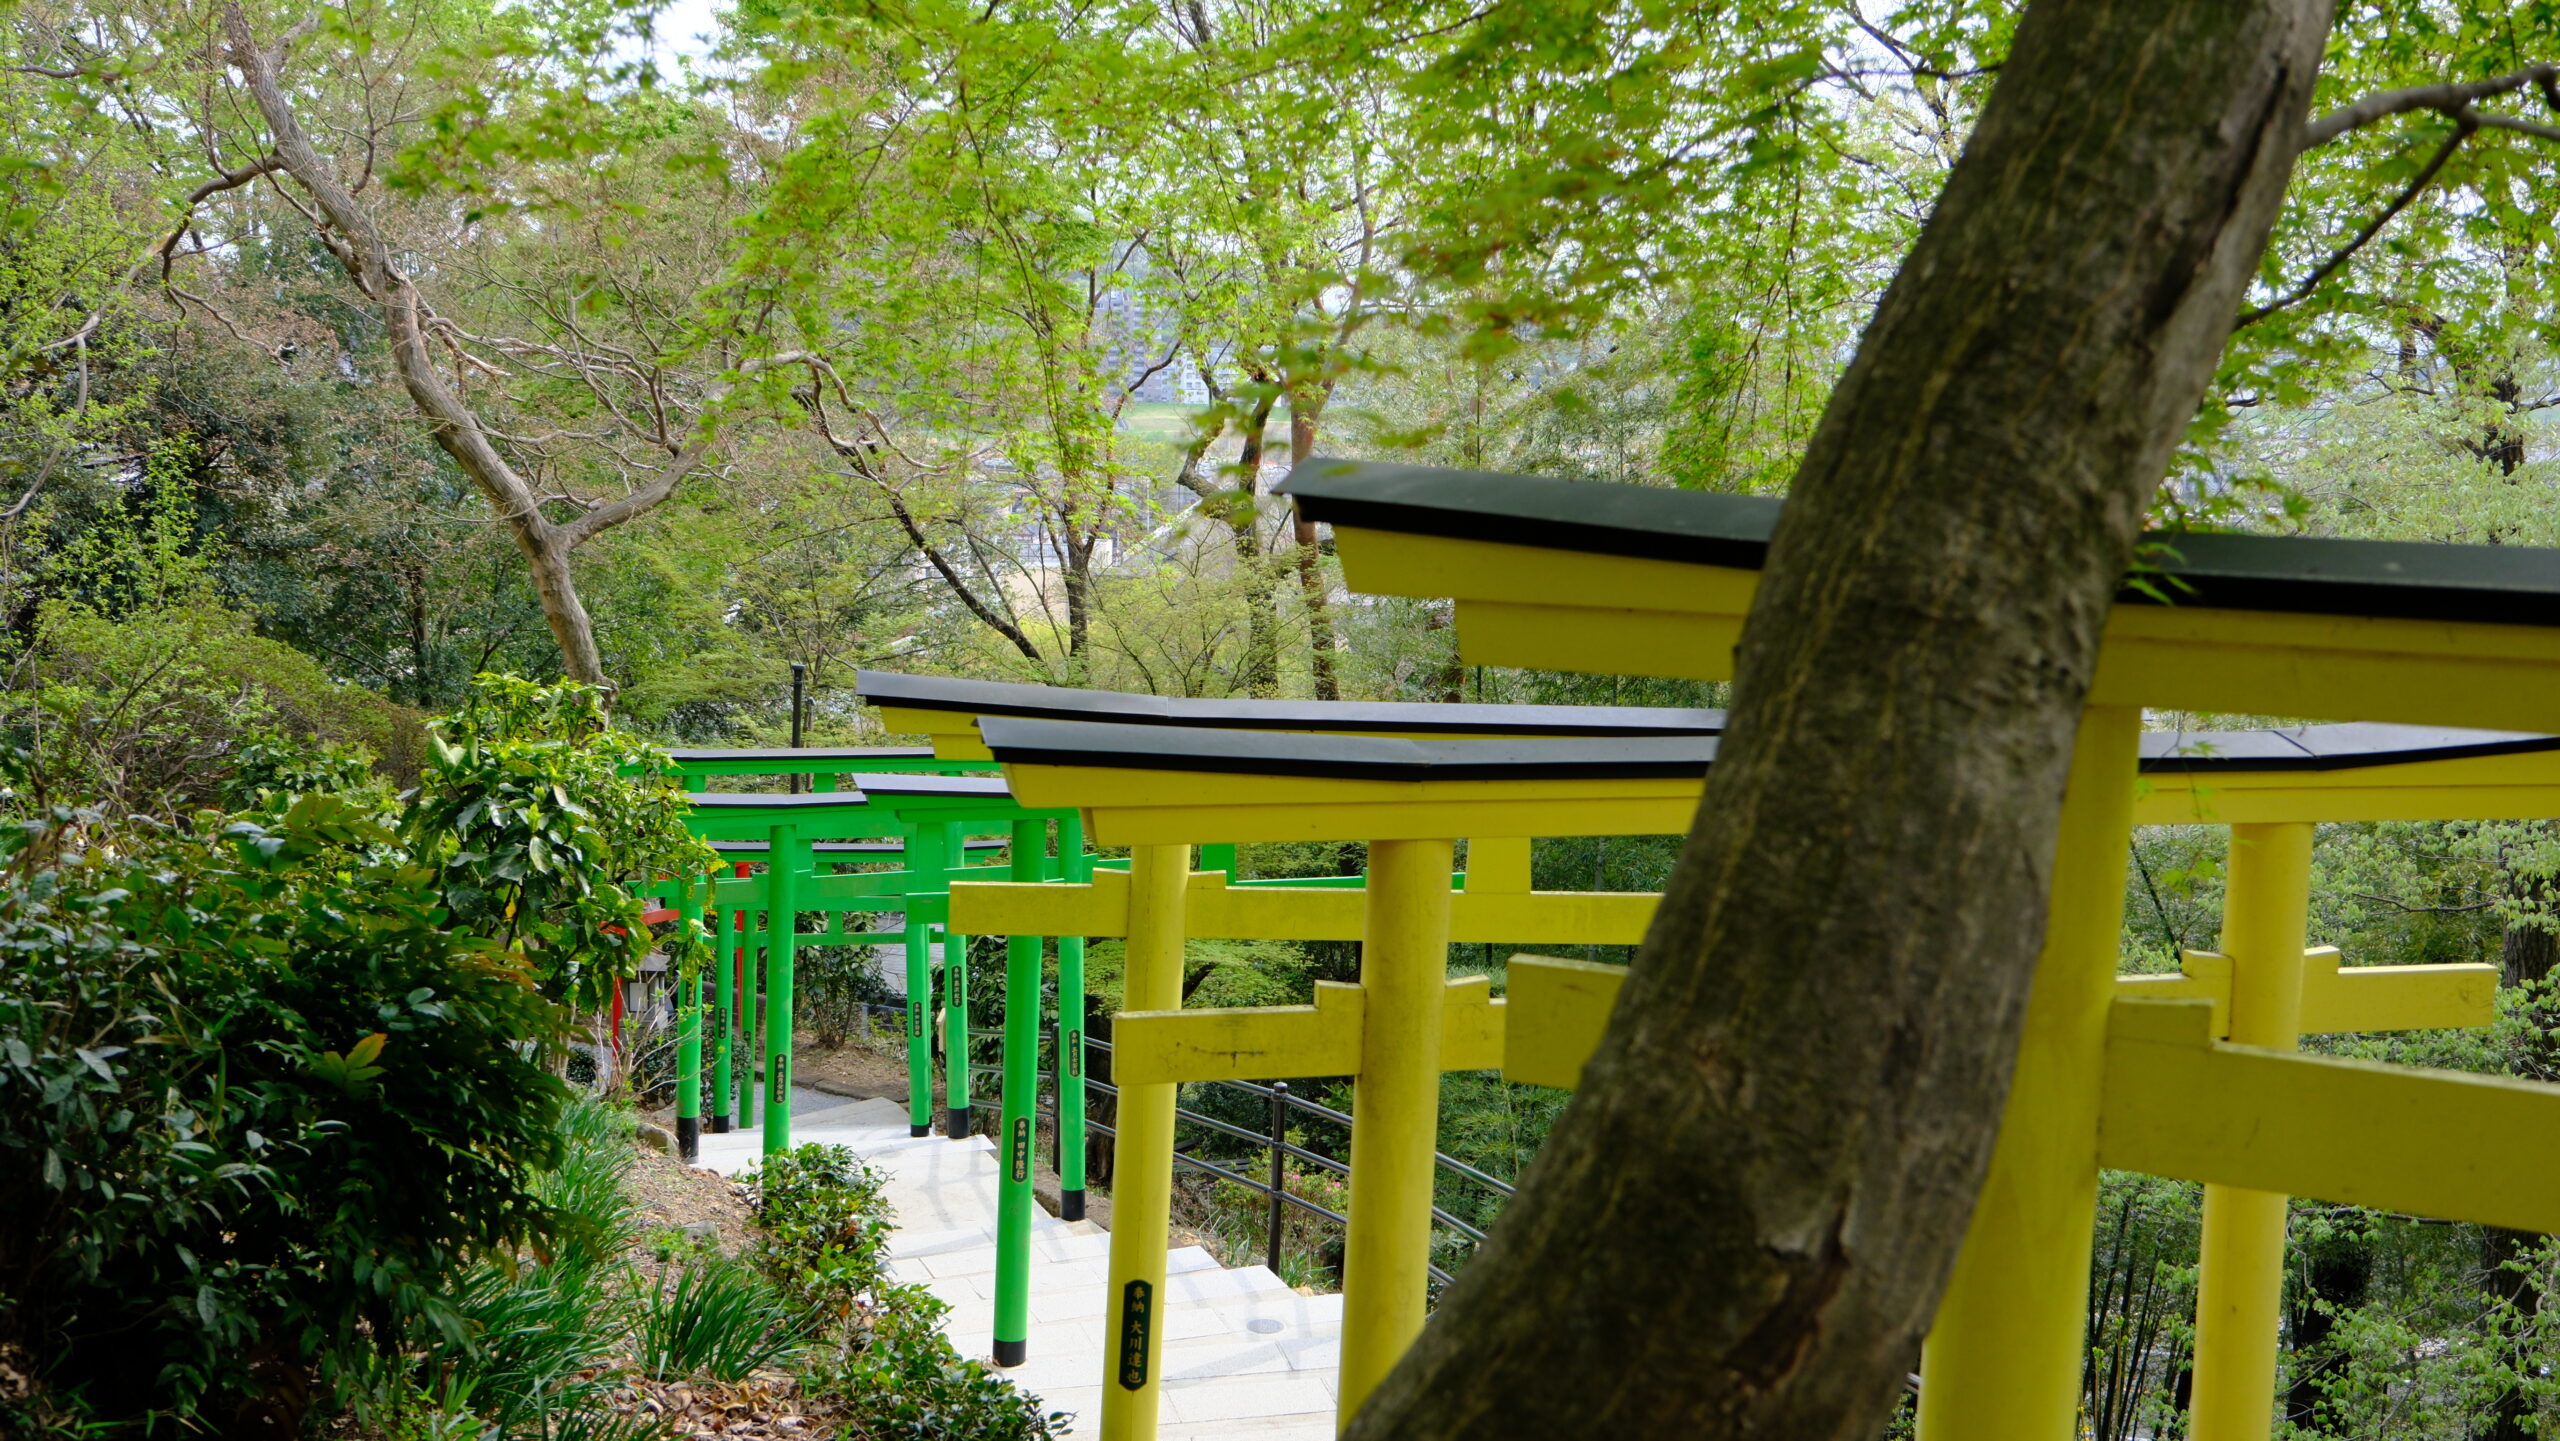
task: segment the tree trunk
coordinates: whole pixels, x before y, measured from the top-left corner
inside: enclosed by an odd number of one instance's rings
[[[543,512],[541,500],[498,449],[478,418],[437,369],[429,345],[427,311],[409,277],[400,270],[374,217],[343,184],[300,127],[279,77],[290,48],[316,21],[304,21],[271,46],[259,45],[239,3],[224,6],[225,60],[239,70],[270,133],[278,166],[310,195],[327,223],[318,237],[382,316],[395,368],[418,411],[431,423],[434,441],[449,454],[506,525],[526,560],[534,588],[570,679],[609,688],[590,620],[575,587],[568,558],[578,544],[659,504],[700,464],[708,443],[698,438],[684,445],[644,484],[625,497],[556,525]]]
[[[1800,470],[1739,648],[1734,711],[1693,828],[1601,1047],[1514,1202],[1408,1355],[1352,1424],[1350,1438],[1681,1437],[1867,1441],[1884,1422],[1951,1268],[1991,1148],[2043,925],[2063,787],[2100,634],[2147,505],[2219,357],[2291,173],[2331,13],[2322,0],[2047,0],[2028,9],[1974,136],[1837,387]]]
[[[1266,579],[1258,529],[1261,477],[1267,445],[1267,424],[1278,397],[1268,391],[1258,398],[1242,432],[1239,489],[1227,518],[1235,539],[1239,562],[1253,578],[1248,620],[1248,650],[1244,677],[1249,695],[1267,698],[1278,694],[1277,586]]]
[[[2551,878],[2509,869],[2506,883],[2533,914],[2520,917],[2503,932],[2501,952],[2503,987],[2527,990],[2526,1025],[2509,1055],[2509,1072],[2527,1079],[2547,1082],[2560,1078],[2560,1046],[2553,1041],[2554,1020],[2548,990],[2555,967],[2560,967],[2560,938],[2543,921],[2553,902]],[[2531,1335],[2542,1294],[2527,1261],[2543,1239],[2536,1233],[2484,1226],[2482,1240],[2483,1285],[2491,1304],[2488,1315],[2498,1332],[2497,1347],[2505,1363],[2527,1375],[2538,1359],[2530,1345],[2516,1345],[2516,1337]],[[2511,1379],[2491,1397],[2485,1441],[2532,1441],[2536,1404],[2517,1379]]]
[[[1064,540],[1062,577],[1068,629],[1067,654],[1070,660],[1084,655],[1090,631],[1092,599],[1092,559],[1098,537],[1077,538],[1073,532],[1062,527]]]
[[[2333,1343],[2338,1312],[2363,1305],[2369,1293],[2374,1258],[2372,1238],[2361,1230],[2340,1230],[2300,1246],[2302,1285],[2290,1319],[2292,1361],[2283,1410],[2289,1424],[2311,1436],[2345,1435],[2347,1422],[2329,1402],[2329,1387],[2348,1372],[2352,1359]]]
[[[1341,698],[1334,656],[1339,644],[1328,606],[1327,588],[1315,524],[1302,518],[1296,519],[1293,530],[1295,568],[1310,635],[1312,679],[1317,698],[1330,701]],[[1292,467],[1301,464],[1313,454],[1319,430],[1321,410],[1330,393],[1330,383],[1322,387],[1302,387],[1293,395],[1290,426]]]

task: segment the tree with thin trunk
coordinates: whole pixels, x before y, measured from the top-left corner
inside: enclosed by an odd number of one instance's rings
[[[2030,7],[1964,155],[1867,330],[1800,467],[1737,657],[1733,714],[1698,817],[1602,1045],[1511,1208],[1415,1346],[1353,1422],[1351,1438],[1680,1436],[1863,1440],[1880,1427],[1935,1310],[1987,1162],[2040,940],[2065,775],[2104,620],[2154,491],[2239,314],[2298,153],[2330,16],[2321,0],[2085,0]]]
[[[698,412],[680,403],[664,367],[613,345],[555,344],[473,335],[430,306],[373,204],[358,193],[377,180],[376,160],[398,146],[400,95],[364,111],[374,126],[360,137],[358,173],[352,181],[312,143],[283,77],[294,47],[320,28],[307,20],[262,43],[237,2],[221,8],[222,62],[238,74],[265,133],[263,153],[223,175],[202,194],[281,175],[301,196],[287,198],[380,318],[396,373],[436,442],[470,480],[514,538],[569,676],[591,684],[611,685],[569,562],[575,549],[660,504],[710,460],[714,438]],[[593,500],[542,485],[510,454],[525,442],[502,432],[466,394],[472,373],[503,378],[518,363],[584,387],[639,454],[624,470],[623,494]],[[599,437],[620,461],[610,432]]]

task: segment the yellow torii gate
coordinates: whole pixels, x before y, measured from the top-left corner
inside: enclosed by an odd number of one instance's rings
[[[2480,1120],[2553,1110],[2555,1093],[2530,1085],[2274,1055],[2213,1039],[2209,1009],[2190,1002],[2116,1003],[2112,980],[2142,707],[2560,729],[2560,553],[2528,549],[2199,534],[2168,537],[2163,582],[2123,593],[2105,629],[2062,813],[2047,930],[1992,1164],[1924,1355],[1920,1427],[1928,1441],[2058,1441],[2073,1434],[2097,1173],[2102,1164],[2335,1199],[2549,1230],[2548,1177],[2489,1165],[2442,1116]],[[1347,581],[1356,591],[1455,600],[1462,658],[1469,663],[1726,679],[1781,503],[1777,500],[1317,459],[1299,467],[1285,486],[1305,519],[1332,523]],[[2349,1155],[2350,1117],[2409,1145],[2386,1177]],[[2284,1122],[2260,1133],[2221,1126],[2235,1097],[2251,1100],[2250,1123]]]
[[[1124,1010],[1115,1021],[1114,1063],[1120,1094],[1111,1271],[1118,1335],[1104,1394],[1102,1434],[1111,1441],[1154,1437],[1159,1394],[1154,1299],[1163,1285],[1176,1086],[1190,1080],[1356,1075],[1339,1409],[1347,1419],[1419,1331],[1425,1312],[1440,1071],[1500,1066],[1498,1015],[1485,978],[1447,979],[1450,939],[1634,941],[1655,905],[1653,895],[1529,893],[1528,836],[1661,833],[1690,813],[1714,743],[1703,737],[1567,742],[1397,739],[988,718],[978,728],[1025,804],[1084,807],[1096,842],[1132,848],[1127,878],[1096,876],[1093,887],[993,886],[954,889],[955,921],[989,934],[1040,928],[1127,936]],[[1214,1012],[1180,1009],[1183,944],[1187,934],[1361,939],[1360,983],[1320,986],[1313,1006]],[[1207,836],[1235,841],[1362,840],[1370,847],[1366,892],[1235,889],[1188,873],[1188,846]],[[1457,837],[1470,839],[1468,885],[1453,896],[1448,878]]]
[[[2309,825],[2244,826],[2232,866],[2231,957],[2191,954],[2185,976],[2122,977],[2117,986],[2128,997],[2205,999],[2218,1035],[2258,1042],[2271,970],[2261,915],[2289,915],[2299,1031],[2373,1031],[2487,1024],[2497,975],[2489,966],[2338,968],[2335,950],[2301,951]],[[2205,758],[2152,755],[2144,821],[2193,820],[2210,784],[2257,782],[2247,809],[2266,814],[2264,795],[2321,797],[2332,814],[2408,805],[2421,784],[2436,805],[2479,808],[2486,780],[2492,805],[2560,780],[2560,741],[2415,733],[2399,727],[2331,727],[2285,735],[2261,732],[2187,739]],[[1153,811],[1145,792],[1171,780],[1159,767],[1226,766],[1228,773],[1175,780],[1188,816],[1156,815],[1155,824],[1194,835],[1213,823],[1295,830],[1314,806],[1330,828],[1346,824],[1339,806],[1412,805],[1427,785],[1442,792],[1516,790],[1480,763],[1471,781],[1391,779],[1421,769],[1378,747],[1367,766],[1339,756],[1324,784],[1248,785],[1317,760],[1317,746],[1275,762],[1267,742],[1236,734],[1185,736],[1185,755],[1165,757],[1163,732],[1036,726],[997,729],[1003,755],[1053,762],[1063,785],[1094,796],[1093,824],[1117,828],[1117,799]],[[1171,1085],[1186,1081],[1363,1073],[1365,995],[1361,987],[1323,986],[1311,1007],[1123,1013],[1116,1049],[1124,1083]],[[1522,957],[1512,985],[1521,1009],[1490,999],[1482,979],[1448,983],[1439,1069],[1502,1069],[1513,1079],[1570,1087],[1599,1034],[1621,974],[1616,968]],[[1449,939],[1637,940],[1659,897],[1528,892],[1524,851],[1516,873],[1473,865],[1468,891],[1449,898]],[[1619,806],[1616,823],[1647,830],[1679,824],[1695,807],[1694,779],[1675,797],[1629,794],[1630,763],[1617,747],[1506,747],[1510,769],[1548,768],[1546,792],[1529,802],[1544,825],[1591,825],[1576,801]],[[1191,876],[1181,925],[1189,935],[1330,939],[1362,935],[1368,906],[1362,893],[1229,890],[1221,874]],[[1131,878],[1106,876],[1091,887],[976,885],[954,893],[955,916],[982,933],[1052,929],[1132,935]],[[2273,1312],[2280,1289],[2282,1199],[2273,1201],[2275,1234],[2227,1219],[2209,1220],[2207,1247],[2233,1251],[2206,1263],[2209,1305],[2234,1297],[2242,1317]],[[1346,1337],[1346,1408],[1400,1353],[1411,1332],[1353,1327]],[[1119,1229],[1148,1254],[1161,1249],[1161,1218],[1129,1203],[1143,1153],[1125,1155]],[[2215,1387],[2254,1346],[2245,1340],[2198,1361],[2199,1395]],[[1354,1267],[1345,1284],[1351,1314],[1367,1315],[1379,1281]],[[1142,1339],[1136,1363],[1120,1369],[1124,1392],[1153,1389]],[[2348,778],[2295,774],[2316,745],[2321,765],[2354,767]],[[1652,766],[1665,776],[1702,774],[1703,760],[1662,758]],[[1428,749],[1444,776],[1477,744]],[[1353,1221],[1376,1199],[1354,1164]],[[2537,753],[2444,761],[2513,744]],[[1107,1409],[1106,1430],[1122,1434],[1115,1422],[1135,1396]],[[1468,824],[1488,825],[1481,797],[1464,814]],[[2302,866],[2269,870],[2269,859],[2298,853]],[[1241,805],[1267,813],[1239,823],[1230,813]],[[1406,1243],[1427,1248],[1428,1221]],[[1406,1143],[1431,1151],[1428,1131]],[[2262,1338],[2271,1369],[2273,1325]]]

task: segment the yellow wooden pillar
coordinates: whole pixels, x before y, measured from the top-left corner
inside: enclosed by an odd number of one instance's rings
[[[2072,1441],[2076,1428],[2098,1171],[2097,1146],[2108,1011],[2114,997],[2140,723],[2137,709],[2105,706],[2085,711],[2079,727],[2060,824],[2044,945],[2028,1001],[2020,1050],[1992,1161],[1961,1252],[1924,1350],[1918,1424],[1921,1441]]]
[[[1177,1085],[1166,1083],[1119,1086],[1113,1172],[1108,1371],[1101,1408],[1103,1441],[1155,1441],[1161,1392],[1159,1319],[1166,1276]],[[1189,846],[1143,845],[1132,848],[1123,1007],[1134,1012],[1181,1008]]]
[[[1444,840],[1397,840],[1372,843],[1360,974],[1366,1009],[1352,1128],[1338,1416],[1345,1425],[1419,1332],[1425,1320],[1449,923],[1452,843]]]
[[[2197,1441],[2265,1441],[2272,1430],[2288,1199],[2278,1194],[2207,1183],[2204,1194],[2190,1435]],[[2297,1047],[2301,1020],[2313,826],[2301,823],[2233,826],[2221,942],[2232,963],[2229,1041],[2289,1051]]]

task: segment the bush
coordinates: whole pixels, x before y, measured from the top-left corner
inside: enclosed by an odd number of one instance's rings
[[[748,1266],[713,1253],[666,1267],[655,1290],[645,1297],[635,1330],[638,1369],[655,1380],[698,1378],[734,1383],[792,1353],[805,1326],[803,1315],[783,1299],[771,1282]]]
[[[0,831],[0,1357],[33,1358],[36,1393],[15,1403],[22,1428],[48,1407],[102,1418],[292,1433],[312,1399],[311,1386],[427,1334],[462,1341],[466,1326],[445,1288],[473,1257],[534,1241],[554,1218],[532,1178],[557,1157],[564,1087],[537,1064],[538,1047],[558,1039],[562,1019],[504,951],[444,928],[435,876],[400,859],[390,837],[344,800],[309,795],[269,821],[129,828],[111,849],[78,847],[99,818],[66,811]]]
[[[889,1282],[885,1246],[892,1230],[879,1176],[842,1147],[808,1145],[760,1163],[754,1202],[765,1237],[756,1259],[784,1290],[812,1313],[834,1348],[810,1356],[805,1379],[811,1390],[833,1401],[851,1423],[847,1435],[915,1441],[1048,1441],[1066,1428],[1067,1416],[1041,1413],[1037,1402],[980,1363],[960,1356],[936,1327],[947,1308],[925,1288]]]
[[[479,932],[525,954],[543,991],[584,1013],[604,1007],[615,977],[634,975],[651,942],[640,895],[664,876],[705,874],[717,864],[716,854],[686,830],[683,791],[660,774],[664,756],[636,738],[606,729],[602,691],[570,681],[545,687],[506,676],[481,675],[464,710],[431,726],[431,763],[406,822],[408,840],[422,861],[439,869],[452,924]],[[709,950],[689,927],[675,947],[682,972],[700,966]]]
[[[856,1315],[862,1295],[884,1283],[887,1239],[893,1228],[882,1192],[883,1178],[844,1147],[811,1144],[763,1160],[754,1178],[754,1204],[763,1234],[757,1253],[758,1264],[803,1307],[842,1322]]]
[[[238,788],[235,773],[255,746],[280,741],[350,758],[367,770],[380,758],[394,781],[416,777],[423,738],[415,713],[333,680],[309,656],[255,634],[248,620],[207,595],[113,619],[77,606],[50,607],[39,620],[36,642],[0,700],[0,725],[25,752],[16,811],[39,814],[54,804],[101,804],[112,814],[182,815],[195,807],[227,803]]]

